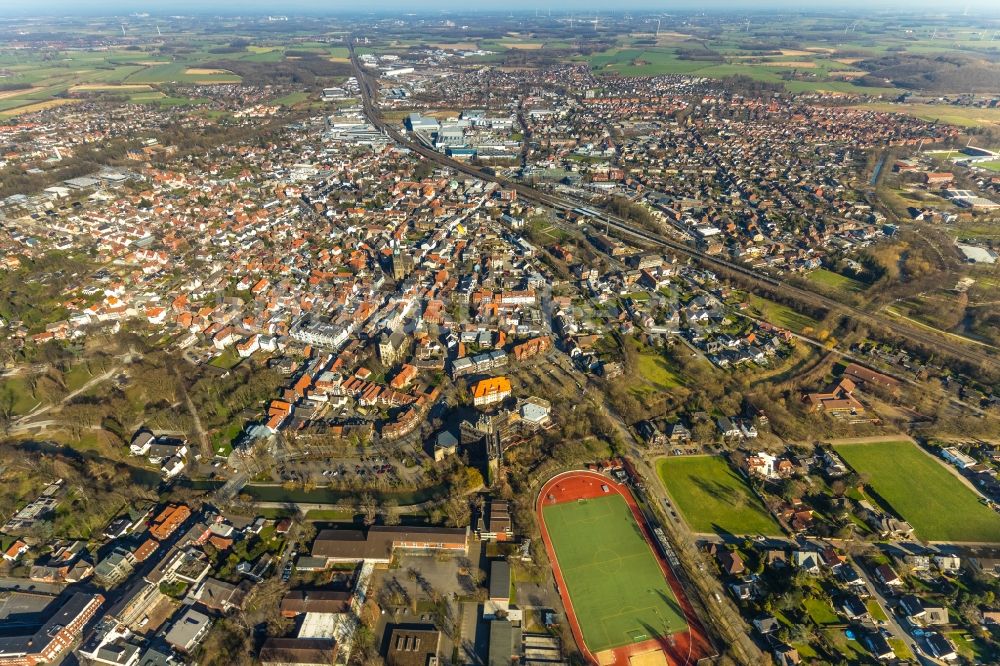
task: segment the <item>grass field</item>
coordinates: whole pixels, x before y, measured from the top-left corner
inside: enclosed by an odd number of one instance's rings
[[[665,391],[683,385],[682,379],[664,356],[655,349],[647,347],[640,347],[636,359],[636,364],[640,374],[648,385],[642,386],[637,386],[634,393],[646,393],[650,388],[657,391]]]
[[[818,598],[808,598],[803,601],[803,606],[809,616],[819,626],[837,624],[841,621],[833,610],[829,602],[824,599]]]
[[[896,638],[888,640],[890,646],[893,650],[897,658],[902,660],[911,661],[913,660],[913,654],[902,639]]]
[[[649,48],[614,48],[588,55],[585,59],[596,72],[614,73],[626,76],[655,76],[669,74],[689,74],[711,78],[722,78],[739,75],[771,83],[781,83],[791,92],[798,93],[820,91],[876,95],[894,92],[892,88],[880,88],[860,86],[845,79],[845,73],[854,74],[850,66],[822,57],[826,54],[800,51],[786,57],[768,58],[754,58],[750,61],[748,56],[729,57],[722,60],[702,60],[681,58],[676,48],[663,48],[658,46]],[[801,80],[784,80],[780,74],[793,69],[808,71],[811,76]]]
[[[32,397],[29,387],[25,379],[21,377],[8,378],[0,381],[0,405],[5,409],[9,409],[12,415],[22,415],[32,410],[40,401]]]
[[[852,293],[863,291],[865,286],[862,282],[826,269],[821,268],[811,271],[806,275],[807,279],[822,286],[828,287],[834,290],[843,292]]]
[[[822,633],[833,647],[851,664],[872,663],[868,660],[870,656],[867,650],[856,640],[848,640],[845,635],[843,629],[839,628],[826,628],[821,630]]]
[[[4,118],[11,117],[21,114],[42,111],[60,106],[76,103],[79,100],[65,99],[52,99],[44,101],[35,102],[21,106],[16,106],[4,111],[0,112],[0,117]]]
[[[209,361],[209,364],[215,367],[223,369],[231,369],[240,363],[243,359],[239,356],[234,347],[230,347]]]
[[[742,478],[719,456],[690,456],[686,457],[671,457],[660,460],[657,466],[658,475],[693,531],[705,533],[722,531],[737,534],[752,534],[781,535],[780,528]]]
[[[276,99],[272,102],[284,106],[293,106],[309,99],[309,94],[302,91],[297,91]]]
[[[687,626],[682,609],[664,577],[647,541],[643,537],[624,498],[616,494],[596,498],[545,506],[543,516],[578,621],[588,648],[593,653],[684,630]]]
[[[982,640],[964,631],[958,630],[954,631],[945,632],[946,637],[950,639],[954,644],[957,652],[964,658],[977,663],[996,663],[997,652]]]
[[[888,617],[885,611],[876,599],[870,598],[865,604],[868,611],[872,618],[877,621],[884,622],[888,622]]]
[[[880,111],[907,114],[931,122],[936,121],[961,127],[982,127],[996,129],[1000,128],[1000,109],[989,109],[927,104],[906,103],[900,104],[879,103],[865,105],[859,108],[873,109]]]
[[[817,326],[818,322],[807,315],[797,312],[789,307],[756,295],[750,294],[749,299],[750,304],[759,312],[761,317],[772,324],[786,328],[794,332],[801,333],[811,331]]]
[[[920,450],[915,444],[905,441],[887,441],[885,442],[837,445],[836,449],[857,472],[868,475],[871,488],[884,504],[909,522],[920,537],[933,541],[966,542],[1000,542],[1000,515],[979,502],[978,497],[939,462]]]

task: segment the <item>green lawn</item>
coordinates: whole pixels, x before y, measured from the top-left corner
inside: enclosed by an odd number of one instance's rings
[[[936,121],[961,127],[976,127],[995,128],[1000,127],[1000,109],[987,109],[938,104],[900,103],[873,103],[859,107],[885,112],[907,114],[929,122]]]
[[[221,353],[209,361],[210,365],[223,369],[231,369],[240,363],[242,359],[236,351],[234,346],[230,346]]]
[[[663,391],[683,385],[681,379],[673,370],[665,357],[655,349],[647,348],[640,348],[637,357],[637,368],[643,379],[657,389]]]
[[[625,500],[616,493],[601,497],[546,506],[543,510],[543,516],[573,607],[587,646],[593,653],[684,630],[687,626],[683,613],[656,560],[649,544],[643,537]]]
[[[311,509],[306,512],[306,520],[317,521],[353,521],[356,512],[351,509]]]
[[[12,414],[17,415],[21,415],[26,413],[33,409],[40,401],[32,397],[31,392],[25,380],[20,377],[7,378],[9,379],[0,380],[0,406],[5,409],[9,408]]]
[[[963,657],[969,660],[978,663],[996,663],[998,655],[996,650],[990,645],[978,637],[971,635],[964,631],[958,630],[954,631],[944,632],[946,637],[954,643],[957,652]]]
[[[789,307],[756,295],[750,294],[749,299],[751,306],[760,313],[760,317],[775,325],[783,327],[798,333],[814,329],[819,322],[807,315],[797,312]]]
[[[823,599],[815,598],[808,598],[803,601],[803,605],[810,618],[819,626],[837,624],[841,621],[832,608],[829,602]]]
[[[834,290],[851,293],[863,291],[865,287],[863,283],[854,279],[826,269],[821,268],[811,271],[806,275],[807,279],[822,286],[828,287]]]
[[[803,642],[801,643],[791,643],[791,646],[797,650],[800,656],[805,659],[814,659],[819,655],[814,648],[808,643]]]
[[[69,369],[64,375],[67,391],[71,392],[81,388],[95,376],[87,370],[85,364],[78,364]]]
[[[693,531],[705,533],[722,531],[737,534],[751,534],[782,535],[780,528],[744,480],[723,458],[715,456],[686,456],[661,459],[657,466],[658,475]]]
[[[856,640],[851,640],[847,639],[843,629],[834,628],[822,629],[822,632],[839,653],[845,657],[850,663],[857,663],[861,660],[866,660],[860,663],[868,663],[869,652]]]
[[[297,91],[276,99],[275,99],[273,103],[285,106],[293,106],[309,99],[309,94],[302,91]]]
[[[213,432],[211,436],[212,447],[218,457],[228,457],[232,450],[232,443],[242,430],[243,426],[241,422],[237,421],[229,425],[225,428]]]
[[[876,599],[872,598],[866,602],[866,607],[873,620],[885,622],[889,619],[882,607]]]
[[[913,655],[902,639],[897,638],[888,639],[889,644],[898,659],[909,660],[913,660]]]
[[[868,475],[871,489],[887,507],[901,516],[912,525],[919,536],[930,541],[975,542],[1000,543],[1000,515],[979,502],[977,495],[956,478],[939,462],[908,441],[887,441],[874,443],[837,445],[836,450],[857,473]]]

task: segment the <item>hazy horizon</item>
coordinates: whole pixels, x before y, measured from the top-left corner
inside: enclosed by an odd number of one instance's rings
[[[275,0],[165,0],[157,3],[145,0],[109,0],[94,2],[81,2],[77,0],[41,0],[31,3],[0,0],[0,9],[8,15],[112,15],[141,12],[153,14],[187,13],[202,14],[356,14],[398,12],[408,14],[449,11],[465,13],[474,12],[536,11],[620,13],[628,11],[706,11],[744,11],[750,13],[772,11],[798,11],[806,13],[892,12],[927,13],[937,16],[952,16],[992,10],[992,14],[1000,14],[1000,7],[995,0],[969,0],[950,5],[944,11],[940,3],[927,0],[843,0],[824,2],[804,2],[800,0],[700,0],[659,1],[635,0],[617,3],[610,10],[607,2],[592,0],[547,0],[543,2],[523,0],[490,1],[472,3],[455,0],[426,0],[418,5],[404,0],[372,0],[361,7],[355,2],[304,0],[288,0],[282,3]]]

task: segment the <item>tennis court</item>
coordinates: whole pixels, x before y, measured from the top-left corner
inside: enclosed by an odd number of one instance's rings
[[[542,516],[577,619],[588,649],[593,653],[667,636],[688,629],[682,608],[666,580],[659,564],[624,498],[615,492],[603,496],[545,505],[542,510]]]

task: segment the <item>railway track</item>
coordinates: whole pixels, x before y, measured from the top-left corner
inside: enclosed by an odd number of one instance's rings
[[[669,249],[678,255],[692,259],[705,267],[725,271],[749,282],[751,287],[764,285],[772,291],[788,296],[805,305],[835,313],[871,327],[883,328],[914,343],[1000,374],[1000,358],[993,352],[1000,351],[992,347],[976,349],[950,339],[945,332],[938,333],[910,325],[902,321],[846,303],[766,274],[744,265],[711,255],[689,244],[640,228],[617,216],[601,211],[595,221],[628,236],[639,239],[649,244]],[[350,55],[360,87],[365,114],[373,125],[399,144],[435,163],[476,178],[496,183],[513,190],[522,198],[564,212],[591,205],[568,197],[553,195],[498,176],[490,170],[481,169],[456,160],[412,140],[383,120],[379,108],[374,104],[375,90],[370,78],[358,59],[352,39],[349,44]]]

